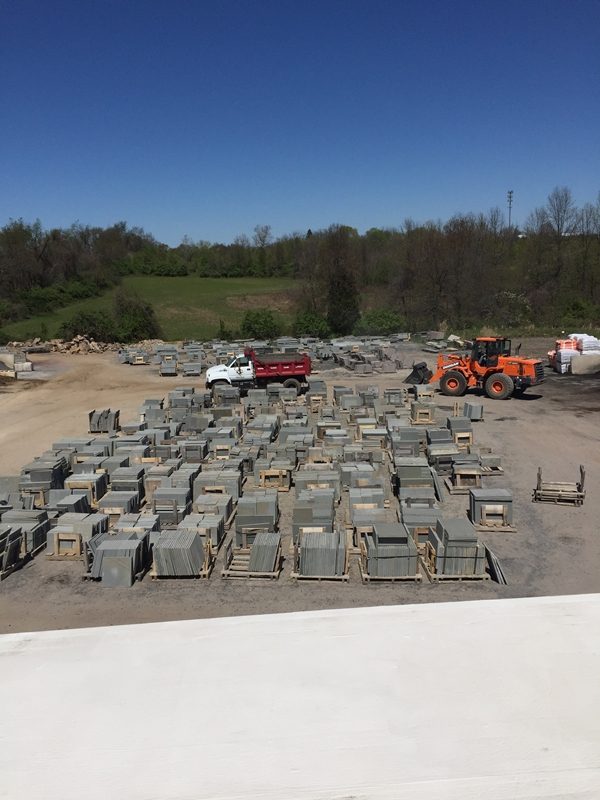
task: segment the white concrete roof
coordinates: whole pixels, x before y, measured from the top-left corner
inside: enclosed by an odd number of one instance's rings
[[[463,800],[535,798],[598,798],[600,794],[600,595],[353,609],[11,635],[0,637],[0,797],[31,800],[106,800],[198,800],[202,798],[298,798],[303,800],[353,798]]]

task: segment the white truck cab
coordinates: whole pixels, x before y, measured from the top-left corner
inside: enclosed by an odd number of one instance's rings
[[[251,359],[242,353],[236,356],[227,364],[216,365],[206,370],[206,383],[207,387],[211,387],[217,383],[226,383],[234,386],[242,383],[246,384],[254,382],[254,368]]]

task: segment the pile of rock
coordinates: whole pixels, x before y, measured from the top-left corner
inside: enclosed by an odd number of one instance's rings
[[[9,347],[22,349],[28,352],[55,352],[73,354],[102,353],[109,351],[117,351],[123,346],[117,343],[112,343],[98,342],[93,339],[81,335],[77,335],[71,340],[54,339],[44,342],[39,337],[23,342],[13,342],[9,343]]]

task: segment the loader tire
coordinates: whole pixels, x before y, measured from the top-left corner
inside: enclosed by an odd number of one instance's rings
[[[439,383],[439,387],[442,394],[449,396],[463,396],[467,388],[467,383],[466,379],[462,373],[457,371],[449,371],[443,375]]]
[[[492,399],[504,400],[510,398],[514,391],[514,384],[511,377],[503,373],[496,373],[489,376],[485,383],[485,390],[487,395]]]

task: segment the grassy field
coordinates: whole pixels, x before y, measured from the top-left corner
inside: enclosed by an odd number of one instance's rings
[[[134,291],[141,297],[153,305],[166,339],[171,340],[190,338],[209,338],[217,336],[220,319],[229,329],[238,329],[245,311],[260,308],[269,308],[278,314],[284,326],[288,327],[294,314],[294,280],[285,278],[222,278],[129,276],[123,279],[123,286]],[[62,308],[51,314],[38,316],[3,326],[3,331],[13,338],[19,340],[41,335],[44,324],[49,338],[55,337],[61,324],[78,312],[111,309],[114,290],[99,297],[88,299]]]

